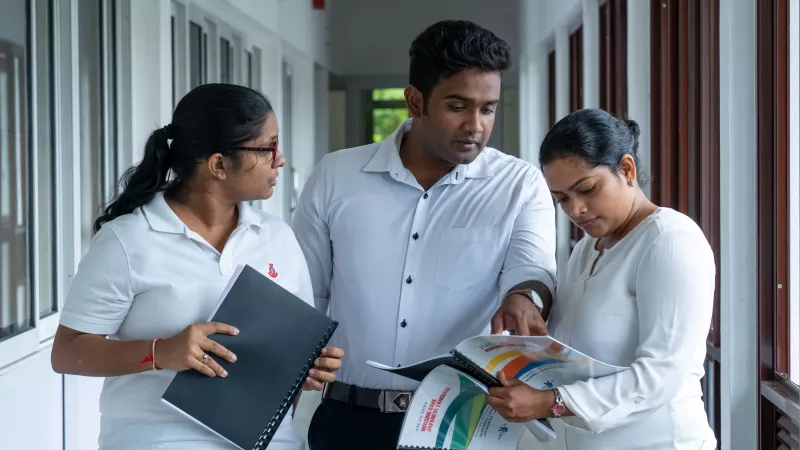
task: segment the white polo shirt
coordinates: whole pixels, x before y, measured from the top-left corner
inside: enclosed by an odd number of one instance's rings
[[[279,219],[245,204],[239,204],[239,224],[220,253],[199,235],[187,228],[159,194],[147,205],[105,224],[95,236],[88,252],[83,258],[66,300],[61,319],[63,325],[81,332],[104,335],[120,340],[149,340],[174,336],[191,324],[206,322],[232,274],[240,264],[247,264],[267,275],[270,265],[279,273],[275,281],[307,302],[312,303],[309,275],[303,255],[289,226]],[[100,401],[101,422],[100,449],[171,449],[230,449],[237,448],[162,403],[160,399],[176,372],[160,370],[105,379]],[[299,450],[304,448],[303,440],[291,430],[291,411],[270,446],[270,450]],[[235,420],[236,411],[230,411],[231,418]]]
[[[404,166],[397,151],[410,120],[384,142],[327,154],[307,181],[293,218],[293,227],[310,269],[316,306],[341,323],[330,344],[345,349],[340,381],[364,387],[386,389],[414,389],[418,383],[365,366],[367,359],[398,366],[451,351],[462,339],[490,332],[490,321],[505,293],[522,281],[537,280],[554,290],[556,272],[554,205],[541,172],[533,165],[488,147],[470,164],[457,166],[426,192]]]

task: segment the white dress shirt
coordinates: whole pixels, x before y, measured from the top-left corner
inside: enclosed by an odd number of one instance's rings
[[[716,268],[712,250],[700,228],[688,217],[671,209],[659,208],[619,242],[600,256],[595,247],[596,239],[585,237],[574,249],[566,269],[561,273],[554,309],[548,325],[553,337],[600,361],[629,368],[614,375],[577,383],[560,388],[566,405],[577,416],[564,418],[565,434],[559,437],[569,450],[642,449],[714,449],[716,441],[705,414],[700,382],[704,374],[704,362],[714,297]]]
[[[148,340],[173,337],[189,325],[207,322],[224,289],[239,264],[248,264],[266,275],[271,265],[278,274],[274,281],[309,303],[313,302],[308,271],[301,251],[289,226],[279,219],[245,204],[239,204],[239,226],[234,230],[221,253],[196,233],[188,229],[159,194],[145,206],[105,224],[94,237],[89,251],[82,259],[66,300],[60,323],[81,332],[102,335],[119,340]],[[99,445],[101,450],[189,450],[231,450],[237,448],[160,401],[161,397],[176,373],[167,369],[106,378],[100,398],[101,426]],[[305,442],[292,430],[290,410],[270,446],[270,450],[302,450]],[[227,411],[233,421],[238,412]]]
[[[341,323],[330,344],[344,349],[345,355],[339,379],[345,383],[377,389],[414,389],[418,383],[365,366],[367,360],[399,366],[451,351],[462,339],[489,332],[490,321],[505,293],[522,281],[540,281],[553,290],[556,270],[555,251],[555,224],[553,203],[541,172],[530,164],[487,146],[472,164],[457,166],[426,192],[402,163],[397,148],[410,124],[409,120],[384,142],[339,151],[326,155],[307,181],[293,219],[293,227],[310,269],[316,306]]]

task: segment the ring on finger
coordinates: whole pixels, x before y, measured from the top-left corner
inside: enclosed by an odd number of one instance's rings
[[[200,362],[207,364],[209,360],[209,356],[205,353],[200,357]]]

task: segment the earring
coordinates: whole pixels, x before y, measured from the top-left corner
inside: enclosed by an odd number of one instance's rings
[[[629,187],[633,187],[633,180],[628,179],[630,180],[627,181],[627,183]]]
[[[226,174],[223,173],[221,176],[222,179],[225,179],[226,178]]]

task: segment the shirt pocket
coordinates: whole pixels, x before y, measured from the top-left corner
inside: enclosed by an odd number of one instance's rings
[[[497,278],[497,273],[493,269],[498,248],[496,227],[477,227],[475,228],[450,228],[442,231],[439,246],[435,280],[435,284],[454,291],[460,291],[476,285],[491,278]]]

